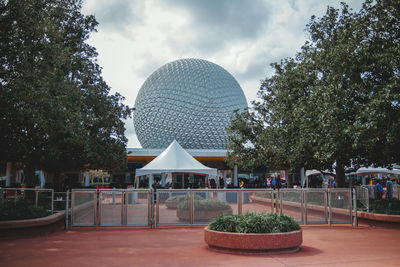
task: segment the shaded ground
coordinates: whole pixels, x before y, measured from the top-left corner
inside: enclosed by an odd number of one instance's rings
[[[304,234],[304,241],[299,252],[291,254],[259,255],[238,255],[224,254],[208,250],[203,238],[203,228],[198,227],[151,229],[112,229],[61,231],[45,236],[4,240],[0,240],[0,266],[41,266],[45,265],[54,266],[246,266],[360,266],[398,266],[400,261],[399,245],[400,241],[400,230],[362,226],[355,228],[350,226],[336,225],[331,227],[327,226],[303,226]]]

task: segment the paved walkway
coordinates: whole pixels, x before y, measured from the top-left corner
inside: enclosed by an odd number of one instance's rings
[[[153,230],[149,229],[112,229],[61,231],[44,236],[4,240],[0,240],[0,266],[75,266],[222,266],[350,266],[400,266],[400,230],[361,226],[356,228],[349,226],[336,226],[303,226],[304,232],[303,236],[304,240],[300,251],[292,254],[258,255],[236,255],[220,253],[209,250],[203,240],[203,228],[166,228]]]

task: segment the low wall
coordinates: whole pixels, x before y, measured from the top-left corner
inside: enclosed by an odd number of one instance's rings
[[[20,220],[16,220],[0,221],[0,229],[15,229],[22,228],[37,227],[52,224],[65,219],[65,211],[61,211],[61,212],[56,213],[49,216],[45,217],[30,219]]]
[[[45,217],[32,219],[22,220],[18,220],[0,221],[0,240],[8,240],[18,238],[28,238],[32,237],[45,235],[50,234],[57,231],[63,231],[65,228],[65,211],[64,211]]]
[[[389,222],[400,223],[400,215],[396,215],[382,214],[375,213],[359,212],[358,210],[357,215],[357,217],[363,219],[371,220],[376,221],[385,222]]]

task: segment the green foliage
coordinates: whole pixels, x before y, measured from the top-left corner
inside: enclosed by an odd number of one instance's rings
[[[189,199],[189,197],[186,193],[185,195],[181,195],[173,196],[167,199],[166,202],[181,202]],[[199,195],[195,194],[194,197],[195,200],[203,200],[204,198]]]
[[[68,170],[93,169],[110,169],[125,167],[126,154],[125,147],[127,140],[124,135],[124,124],[121,118],[126,119],[132,110],[121,102],[125,99],[117,93],[111,96],[110,88],[101,76],[101,69],[96,60],[97,54],[95,48],[86,43],[90,33],[96,30],[97,22],[93,16],[86,16],[81,13],[82,0],[65,1],[61,0],[0,0],[0,47],[1,51],[0,66],[0,135],[2,139],[0,146],[2,161],[20,162],[27,166],[25,178],[30,178],[35,168],[57,173]]]
[[[165,201],[165,205],[170,209],[177,209],[179,204],[189,200],[189,195],[185,194],[185,195],[172,196]],[[194,197],[194,201],[203,200],[205,199],[199,195],[195,194]]]
[[[35,205],[31,203],[21,200],[19,200],[15,203],[14,201],[6,202],[0,205],[0,221],[11,220],[19,220],[36,218],[45,217],[51,215],[51,211],[50,213],[49,208],[50,207],[42,206],[35,207]]]
[[[237,115],[228,129],[228,148],[232,151],[228,156],[228,163],[246,167],[250,164],[296,170],[302,167],[307,169],[330,170],[335,166],[338,187],[344,187],[345,172],[363,165],[388,166],[393,163],[400,162],[400,92],[399,88],[400,72],[400,58],[397,53],[400,49],[400,7],[397,0],[379,0],[374,2],[367,0],[360,11],[354,12],[344,3],[340,10],[328,7],[326,14],[320,18],[313,16],[307,27],[309,38],[295,58],[289,58],[273,65],[276,74],[264,80],[258,94],[259,98],[247,112]]]
[[[296,231],[301,229],[299,224],[291,217],[286,215],[279,215],[275,213],[246,213],[241,215],[222,215],[218,216],[215,220],[210,223],[208,227],[211,230],[223,232],[244,233],[279,233]]]
[[[195,199],[194,204],[195,210],[198,211],[217,211],[230,210],[232,209],[229,203],[215,199]],[[189,204],[190,204],[188,200],[185,200],[178,205],[178,209],[181,210],[188,210],[189,208]]]
[[[374,200],[370,200],[369,207],[369,212],[373,213],[386,214],[396,215],[400,215],[400,200],[396,199],[386,200],[388,199],[372,199]],[[361,207],[361,204],[357,206]]]

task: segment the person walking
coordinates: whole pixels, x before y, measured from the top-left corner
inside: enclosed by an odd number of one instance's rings
[[[274,176],[273,179],[271,183],[271,187],[274,189],[276,189],[276,179]]]
[[[267,180],[267,188],[271,188],[271,177],[268,177]]]
[[[386,183],[386,199],[390,199],[389,200],[393,197],[393,181],[392,183],[391,179],[388,179]]]
[[[382,199],[384,191],[384,190],[380,182],[378,181],[376,184],[377,195],[377,199]]]

